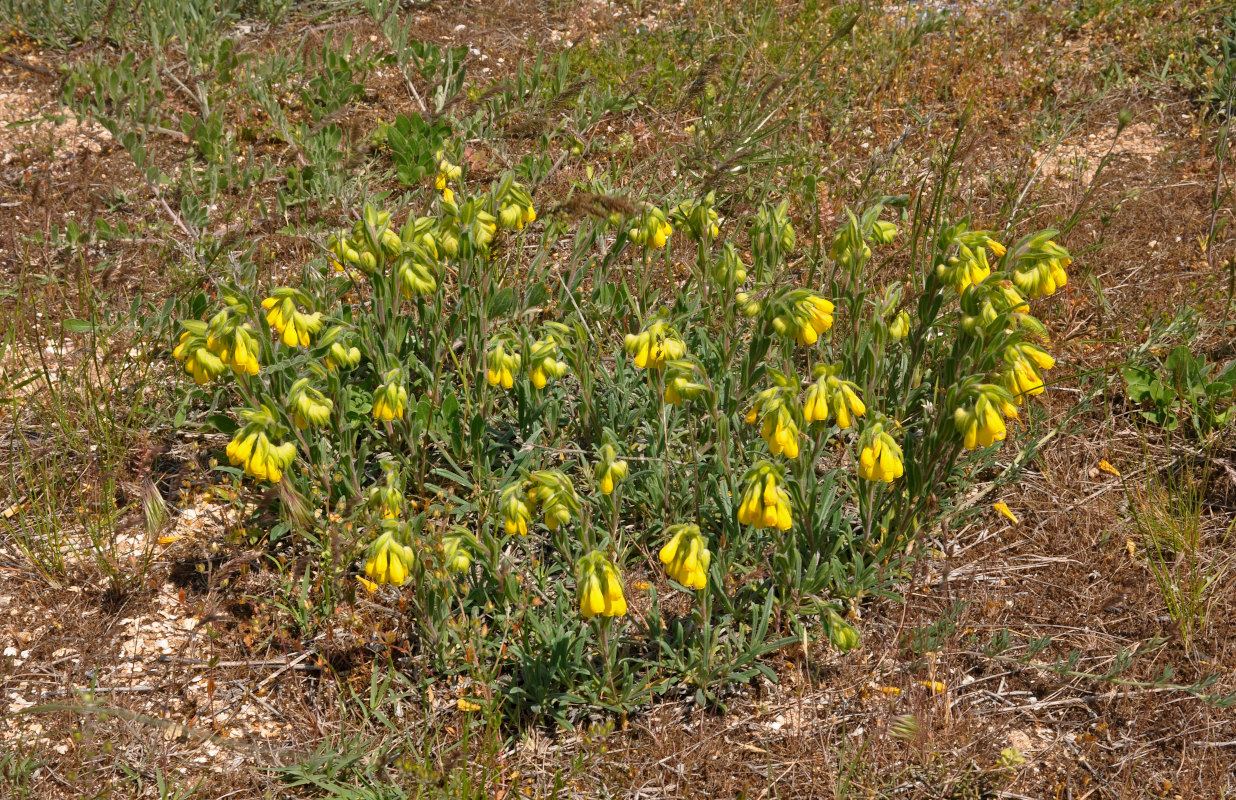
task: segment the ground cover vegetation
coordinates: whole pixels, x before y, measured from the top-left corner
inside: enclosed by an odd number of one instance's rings
[[[1016,797],[1227,796],[1233,786],[1233,637],[1236,374],[1230,125],[1236,82],[1236,15],[1222,4],[1092,0],[1069,3],[402,3],[391,0],[0,1],[4,158],[0,168],[5,440],[0,529],[0,689],[4,692],[0,784],[12,797],[469,797],[626,795]]]

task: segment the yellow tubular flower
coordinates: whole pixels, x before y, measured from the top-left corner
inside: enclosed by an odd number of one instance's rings
[[[623,345],[627,353],[633,357],[633,363],[637,368],[662,369],[667,361],[681,359],[686,353],[686,346],[672,327],[660,321],[651,322],[640,334],[628,334]]]
[[[1026,252],[1019,254],[1017,263],[1013,268],[1013,281],[1022,292],[1032,298],[1052,295],[1060,288],[1066,285],[1068,278],[1066,270],[1071,263],[1071,258],[1067,250],[1049,239],[1041,244],[1032,243]]]
[[[526,536],[528,532],[528,524],[531,518],[531,512],[523,494],[523,488],[521,484],[516,484],[503,489],[500,497],[499,508],[503,518],[505,531],[509,535],[516,535]]]
[[[696,379],[700,377],[700,370],[694,362],[686,359],[675,359],[665,361],[665,388],[663,396],[664,402],[671,405],[680,405],[687,400],[694,400],[700,397],[708,388],[705,384]]]
[[[577,594],[581,615],[585,618],[600,616],[612,617],[625,615],[627,611],[627,604],[624,597],[621,577],[616,568],[601,551],[593,551],[580,559],[579,570],[577,578]]]
[[[461,535],[450,535],[443,538],[443,559],[447,570],[452,573],[461,573],[467,571],[472,562],[472,556],[465,546],[465,537]]]
[[[1004,352],[1003,359],[1007,368],[1003,378],[1004,384],[1016,402],[1020,403],[1022,396],[1042,394],[1045,388],[1041,372],[1053,368],[1056,362],[1046,351],[1036,345],[1022,342],[1009,345]]]
[[[397,263],[396,274],[403,296],[408,299],[430,295],[437,290],[436,266],[429,250],[413,244],[407,253],[402,256]]]
[[[973,250],[963,244],[960,247],[958,255],[950,257],[936,267],[937,276],[946,283],[952,286],[958,294],[963,294],[969,286],[983,282],[990,274],[991,270],[986,257],[986,252],[981,248]]]
[[[964,448],[971,449],[990,446],[1005,439],[1008,432],[1003,417],[1016,418],[1016,410],[1009,391],[1003,387],[992,384],[980,384],[969,390],[970,402],[958,407],[954,412],[954,426],[962,435]]]
[[[557,359],[559,352],[559,345],[551,336],[538,340],[533,344],[529,355],[528,372],[530,380],[537,389],[544,389],[549,378],[560,378],[565,374],[567,366],[564,362]]]
[[[391,520],[382,522],[381,532],[368,549],[364,567],[368,578],[378,584],[388,584],[399,587],[405,584],[410,577],[415,555],[411,547],[401,540],[406,534],[403,526]]]
[[[798,442],[799,430],[789,402],[790,390],[779,375],[774,377],[778,385],[762,391],[756,397],[746,416],[747,423],[751,424],[759,420],[761,424],[761,436],[767,443],[772,454],[777,455],[783,454],[788,458],[796,458],[800,451]]]
[[[275,289],[271,297],[266,298],[262,303],[263,308],[267,309],[266,320],[280,336],[282,342],[289,347],[306,347],[310,344],[311,336],[321,329],[323,322],[320,312],[307,314],[297,309],[296,300],[304,300],[304,296],[295,290],[284,288]]]
[[[333,408],[333,402],[316,389],[309,385],[309,378],[301,378],[294,383],[289,391],[287,406],[293,413],[293,421],[297,428],[304,429],[311,427],[321,427],[329,422],[331,412]]]
[[[603,444],[599,450],[599,458],[594,470],[594,475],[603,494],[612,494],[616,484],[628,476],[629,470],[627,462],[619,458],[616,447],[612,444]]]
[[[359,364],[362,356],[359,348],[339,342],[331,344],[326,356],[325,361],[327,368],[333,371],[339,367],[352,368]]]
[[[895,341],[899,341],[908,335],[911,321],[908,312],[903,309],[896,314],[888,329],[890,338]]]
[[[813,372],[817,379],[808,387],[804,401],[803,414],[807,422],[826,421],[831,414],[835,414],[838,427],[844,430],[851,427],[855,418],[862,417],[866,412],[866,407],[857,392],[858,386],[852,382],[839,379],[841,365],[818,365]]]
[[[744,478],[745,486],[738,513],[738,522],[760,528],[770,528],[775,527],[781,530],[788,530],[792,523],[789,494],[784,485],[784,471],[763,460],[748,471]]]
[[[882,423],[875,423],[865,432],[861,441],[858,473],[860,478],[873,481],[891,482],[904,475],[903,455],[900,445],[885,432]]]
[[[672,538],[659,550],[659,560],[666,565],[666,572],[669,577],[681,584],[693,589],[703,589],[706,585],[708,568],[711,562],[711,555],[697,525],[688,524],[678,524],[668,527],[667,532]]]
[[[403,376],[400,368],[394,368],[386,373],[384,377],[384,383],[375,390],[372,403],[372,415],[376,420],[388,422],[403,417],[404,409],[408,396],[406,389],[402,385]]]
[[[296,460],[296,446],[290,442],[279,445],[272,444],[263,426],[250,424],[241,429],[229,444],[226,450],[230,463],[234,466],[243,467],[247,474],[258,480],[268,480],[273,483],[279,482],[284,471]]]
[[[383,519],[397,519],[404,503],[404,498],[398,475],[394,469],[388,468],[384,485],[371,487],[369,493],[369,504],[378,510]]]
[[[513,387],[515,373],[520,369],[522,361],[521,357],[513,348],[514,342],[508,337],[500,334],[491,340],[490,347],[486,354],[486,379],[490,386],[500,386],[507,391]]]

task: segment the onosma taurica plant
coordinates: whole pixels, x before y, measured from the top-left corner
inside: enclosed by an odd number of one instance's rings
[[[875,204],[860,213],[848,213],[817,260],[798,250],[787,203],[762,206],[750,220],[721,219],[712,194],[665,207],[616,200],[594,179],[576,187],[594,213],[538,219],[529,191],[508,174],[490,186],[473,185],[449,149],[438,156],[431,204],[413,210],[366,207],[351,229],[333,235],[294,286],[259,286],[253,275],[198,299],[202,319],[185,321],[174,354],[191,378],[189,402],[234,411],[201,415],[232,436],[216,468],[276,505],[282,520],[271,530],[315,551],[302,586],[331,597],[341,589],[402,594],[426,680],[466,674],[476,698],[512,720],[571,722],[584,707],[622,711],[669,691],[720,704],[727,686],[770,672],[760,657],[791,640],[822,634],[843,651],[859,645],[859,601],[897,580],[913,537],[939,526],[976,471],[1017,425],[1054,364],[1034,306],[1066,284],[1069,257],[1046,230],[1009,243],[931,211]],[[880,250],[910,253],[911,267],[884,287]]]

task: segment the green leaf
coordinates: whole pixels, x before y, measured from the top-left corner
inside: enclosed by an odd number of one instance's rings
[[[67,319],[62,322],[63,327],[67,332],[79,334],[92,332],[94,329],[94,324],[87,320],[77,319]]]
[[[218,413],[206,415],[204,422],[209,426],[221,433],[231,436],[239,429],[239,423],[229,415]]]
[[[514,290],[509,287],[502,289],[490,296],[488,306],[487,313],[490,318],[496,318],[504,316],[510,312],[515,305],[516,297]]]

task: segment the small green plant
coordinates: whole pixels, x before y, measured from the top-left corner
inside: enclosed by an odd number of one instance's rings
[[[1231,423],[1236,417],[1236,360],[1219,369],[1204,357],[1195,356],[1189,347],[1182,345],[1172,349],[1166,358],[1141,365],[1131,365],[1123,368],[1129,399],[1141,407],[1140,414],[1155,425],[1169,431],[1177,430],[1185,421],[1194,435],[1204,436]]]
[[[1187,464],[1163,477],[1148,469],[1145,484],[1128,489],[1130,511],[1139,534],[1147,566],[1153,575],[1174,626],[1186,648],[1190,648],[1198,636],[1208,628],[1214,604],[1229,580],[1231,559],[1223,552],[1236,522],[1215,528],[1215,519],[1206,510],[1205,493],[1209,475],[1205,469],[1197,476],[1194,465]]]
[[[419,635],[439,671],[460,670],[460,652],[481,653],[466,667],[514,720],[573,723],[578,704],[624,711],[660,692],[684,690],[705,706],[722,704],[722,686],[771,672],[760,657],[815,630],[844,652],[861,640],[842,612],[897,574],[907,542],[946,513],[972,470],[991,456],[1054,365],[1030,301],[1054,294],[1067,280],[1068,254],[1045,230],[1006,246],[965,219],[944,223],[938,205],[919,204],[910,233],[916,264],[896,286],[872,287],[878,252],[901,234],[882,201],[844,217],[806,285],[787,265],[798,244],[787,201],[764,203],[730,234],[750,241],[751,264],[726,242],[714,192],[673,204],[619,203],[576,222],[538,219],[531,195],[512,170],[484,187],[456,163],[457,143],[433,152],[417,141],[416,172],[428,156],[437,167],[427,214],[404,216],[368,204],[352,227],[329,238],[328,257],[306,263],[299,285],[260,288],[252,271],[221,285],[213,314],[185,321],[174,354],[194,381],[185,402],[214,408],[238,405],[234,415],[206,415],[208,424],[231,436],[221,474],[277,487],[278,532],[292,532],[321,555],[303,568],[282,606],[307,636],[343,594],[336,586],[362,546],[366,589],[408,586]],[[660,593],[649,589],[642,623],[630,623],[631,571],[664,577],[663,590],[688,598],[684,612],[663,620]],[[652,281],[660,269],[673,270],[672,251],[685,256],[680,286],[668,291]],[[556,241],[573,239],[568,264],[549,260]]]

